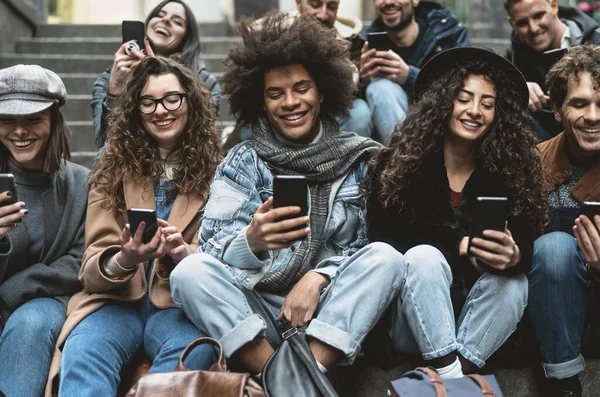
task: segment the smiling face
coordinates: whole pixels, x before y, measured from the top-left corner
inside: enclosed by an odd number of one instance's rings
[[[20,168],[30,171],[42,171],[44,164],[46,155],[46,151],[51,134],[51,113],[50,109],[46,109],[45,111],[31,115],[21,116],[4,116],[0,115],[0,142],[9,150],[12,162]]]
[[[555,106],[555,116],[558,121],[563,123],[565,133],[567,137],[569,152],[577,159],[584,161],[591,157],[596,158],[600,153],[600,91],[598,86],[598,82],[593,80],[589,72],[583,72],[578,75],[579,79],[569,79],[567,87],[567,94],[563,103],[560,107]]]
[[[265,73],[264,86],[264,100],[266,114],[275,130],[285,138],[300,143],[311,143],[318,134],[320,127],[320,108],[323,98],[319,93],[315,82],[303,65],[293,64],[270,69]]]
[[[147,35],[152,45],[152,48],[156,55],[168,56],[178,51],[186,35],[186,15],[184,6],[178,3],[170,2],[162,7],[157,16],[150,19],[147,28]]]
[[[383,23],[386,30],[402,30],[414,20],[414,9],[419,5],[419,0],[373,0],[373,2],[377,16]]]
[[[183,136],[183,132],[188,120],[188,108],[187,99],[183,98],[180,107],[176,110],[170,111],[165,108],[163,104],[157,104],[155,112],[151,114],[141,114],[143,125],[145,129],[157,142],[160,147],[170,151],[175,149],[180,143]],[[141,93],[140,100],[141,106],[145,106],[149,99],[160,99],[176,93],[185,93],[177,77],[173,74],[164,75],[150,76]],[[177,107],[175,103],[166,105],[171,108]],[[163,101],[167,101],[170,99],[166,97]],[[173,96],[173,102],[177,98]]]
[[[340,0],[296,0],[296,2],[298,9],[301,14],[317,18],[323,24],[328,27],[333,28],[337,15]]]
[[[465,80],[463,88],[459,93],[453,102],[453,110],[449,122],[448,129],[453,139],[457,138],[461,140],[475,142],[480,140],[488,131],[494,121],[495,113],[496,90],[492,82],[483,76],[475,75],[469,75]]]
[[[520,40],[535,51],[540,53],[552,49],[560,48],[560,41],[562,37],[562,23],[558,18],[558,5],[556,0],[523,0],[513,5],[508,11],[509,20],[515,32]]]

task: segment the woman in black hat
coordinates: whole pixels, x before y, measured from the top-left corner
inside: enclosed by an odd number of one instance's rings
[[[389,147],[383,148],[372,161],[369,181],[368,236],[370,241],[385,241],[403,253],[408,263],[406,282],[392,308],[392,338],[395,352],[416,353],[439,371],[442,378],[458,377],[484,366],[486,360],[513,332],[525,309],[528,289],[525,273],[530,266],[534,239],[545,220],[545,206],[541,184],[541,167],[535,151],[535,131],[527,111],[528,93],[525,80],[514,66],[492,51],[475,48],[457,48],[440,53],[424,66],[415,84],[415,101],[403,123],[397,126]],[[474,218],[473,214],[478,196],[507,197],[507,221],[503,231],[487,230],[469,246],[469,230]]]
[[[87,204],[87,168],[68,162],[69,152],[66,127],[60,108],[65,103],[67,95],[64,85],[58,75],[37,65],[18,65],[0,70],[0,174],[1,187],[0,192],[0,391],[9,396],[41,396],[44,389],[56,340],[65,320],[69,297],[81,289],[78,276],[84,250],[84,232]]]

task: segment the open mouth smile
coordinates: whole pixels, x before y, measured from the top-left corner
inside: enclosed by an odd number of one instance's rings
[[[162,27],[156,27],[154,31],[156,34],[162,37],[166,37],[166,38],[170,37],[170,34],[168,30]]]
[[[287,115],[278,116],[288,124],[294,125],[302,123],[304,118],[308,113],[308,111],[303,111],[305,112],[301,112]]]
[[[579,129],[585,133],[589,134],[593,134],[600,133],[600,126],[596,126],[598,127],[579,127]]]
[[[30,146],[36,141],[32,139],[29,140],[18,140],[20,141],[15,140],[11,141],[15,147],[20,148],[20,149],[29,147]]]
[[[166,120],[154,121],[153,123],[157,128],[162,129],[167,129],[177,120],[173,119],[170,119]]]
[[[467,129],[470,130],[475,130],[481,127],[482,125],[482,123],[470,120],[460,120],[461,124]]]

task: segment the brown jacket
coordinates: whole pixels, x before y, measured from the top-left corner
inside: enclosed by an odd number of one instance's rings
[[[541,153],[542,166],[545,171],[545,187],[549,193],[553,191],[561,185],[565,183],[571,178],[572,172],[570,163],[567,154],[566,142],[564,131],[550,140],[541,143],[537,146]],[[600,201],[600,162],[597,162],[571,189],[572,196],[581,204],[585,201]]]
[[[84,289],[70,299],[67,310],[67,318],[58,338],[50,370],[45,396],[49,397],[56,394],[58,384],[57,377],[62,354],[61,350],[69,334],[81,320],[101,307],[108,301],[132,302],[140,300],[147,291],[146,269],[149,262],[139,264],[136,271],[119,280],[108,278],[100,269],[105,261],[120,250],[120,237],[127,220],[127,215],[116,210],[107,210],[101,207],[106,199],[97,187],[89,192],[86,226],[86,247],[79,276]],[[191,245],[187,248],[192,252],[196,252],[198,224],[205,198],[198,195],[179,194],[176,199],[168,220],[169,224],[176,227],[182,234],[185,242]],[[127,208],[142,208],[155,209],[155,198],[152,184],[140,180],[129,179],[124,182],[124,195]],[[171,297],[168,272],[160,260],[152,272],[149,291],[152,303],[159,308],[176,307]]]

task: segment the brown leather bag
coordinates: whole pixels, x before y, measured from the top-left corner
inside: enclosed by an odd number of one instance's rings
[[[222,348],[218,341],[211,338],[205,337],[194,341],[186,347],[174,372],[156,373],[144,375],[137,384],[132,387],[125,397],[258,397],[265,397],[264,391],[248,374],[228,372]],[[184,360],[192,349],[204,343],[214,344],[219,349],[219,360],[207,371],[190,371],[184,364]]]

